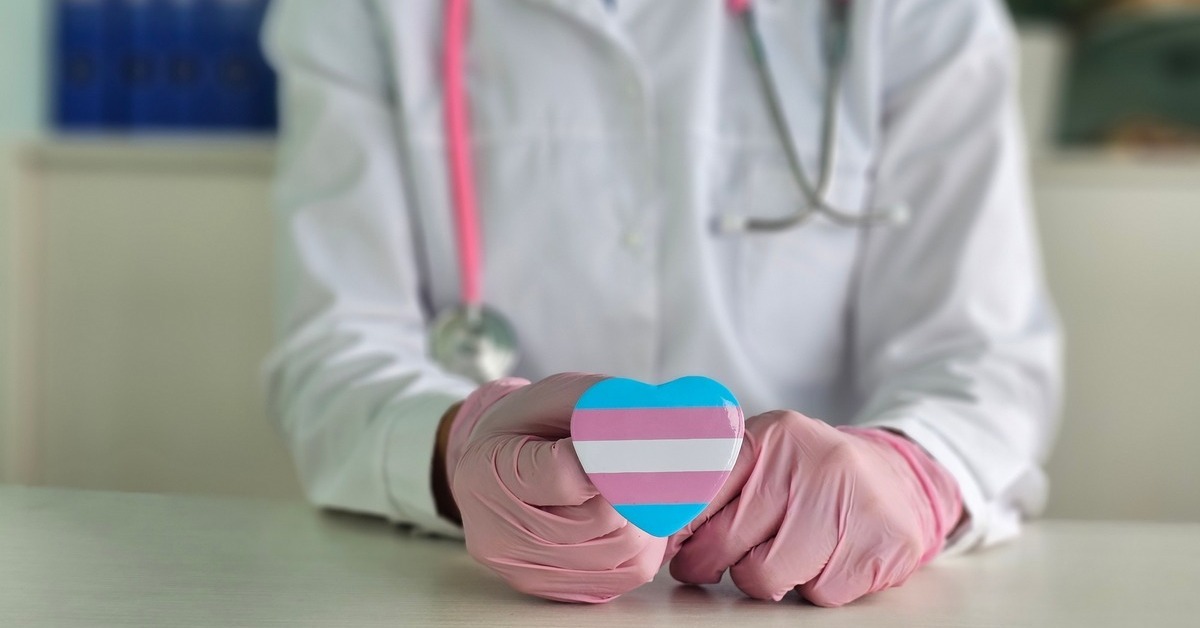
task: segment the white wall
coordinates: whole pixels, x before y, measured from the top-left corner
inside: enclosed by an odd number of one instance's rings
[[[11,301],[12,243],[11,208],[14,192],[13,160],[11,155],[15,142],[41,132],[46,99],[44,72],[47,45],[45,15],[50,4],[49,0],[0,0],[0,434],[5,429],[8,419],[5,402],[13,395],[6,388],[11,380]],[[0,469],[4,469],[3,447],[0,447]]]
[[[1098,155],[1060,155],[1035,164],[1035,192],[1049,284],[1063,318],[1066,338],[1066,397],[1061,435],[1048,467],[1051,480],[1050,516],[1062,518],[1137,519],[1200,521],[1200,384],[1200,245],[1200,173],[1198,160],[1129,161]]]
[[[33,133],[40,129],[45,106],[44,72],[47,43],[44,15],[51,2],[47,0],[3,0],[0,4],[0,138]]]
[[[16,376],[23,382],[8,446],[9,481],[96,489],[296,497],[300,494],[285,450],[267,417],[258,368],[271,343],[271,223],[269,203],[273,142],[228,139],[221,141],[48,141],[24,150],[22,186],[36,191],[17,213],[19,288]]]

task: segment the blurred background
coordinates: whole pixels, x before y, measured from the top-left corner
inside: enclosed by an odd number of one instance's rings
[[[300,497],[289,463],[265,416],[258,366],[270,343],[270,226],[268,189],[273,166],[275,81],[257,46],[256,33],[268,0],[3,0],[0,4],[0,482],[142,491]],[[1061,439],[1049,466],[1052,478],[1051,517],[1200,521],[1200,0],[1009,0],[1020,30],[1021,99],[1031,147],[1035,202],[1049,280],[1067,331],[1067,395]]]

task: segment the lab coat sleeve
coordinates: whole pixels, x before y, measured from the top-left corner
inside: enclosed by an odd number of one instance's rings
[[[394,88],[388,76],[389,64],[367,0],[288,0],[274,3],[264,36],[268,53],[281,78],[283,111],[274,205],[276,228],[277,344],[265,367],[270,410],[294,458],[301,484],[310,500],[318,506],[378,515],[434,533],[461,537],[461,529],[437,516],[430,485],[432,452],[438,421],[446,409],[473,389],[469,382],[440,371],[426,355],[426,312],[421,304],[414,231],[403,188],[405,167],[398,147]]]
[[[900,0],[894,3],[885,32],[886,85],[882,122],[883,145],[876,165],[873,194],[876,207],[904,201],[912,208],[912,220],[904,227],[876,227],[866,232],[852,318],[858,392],[867,400],[855,423],[895,429],[921,445],[957,479],[968,519],[951,535],[948,552],[996,543],[1018,533],[1022,517],[1038,514],[1044,504],[1048,485],[1042,468],[1056,431],[1060,386],[1060,338],[1057,317],[1043,284],[1040,256],[1032,220],[1024,150],[1016,104],[1012,27],[998,2],[987,0]]]

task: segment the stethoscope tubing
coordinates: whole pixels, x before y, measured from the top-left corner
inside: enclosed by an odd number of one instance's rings
[[[460,303],[469,312],[478,315],[483,303],[482,266],[480,215],[471,150],[471,132],[465,82],[465,59],[469,13],[469,0],[447,0],[444,24],[444,43],[442,65],[445,131],[447,138],[448,161],[460,279]]]

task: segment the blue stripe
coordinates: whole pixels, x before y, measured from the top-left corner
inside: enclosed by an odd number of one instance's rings
[[[613,505],[614,509],[631,523],[653,536],[660,537],[667,537],[677,532],[689,523],[704,510],[707,504],[701,503],[687,503],[685,504],[637,504]]]
[[[576,409],[678,408],[738,406],[738,401],[726,387],[711,379],[699,376],[688,376],[657,386],[623,378],[614,378],[603,380],[589,388],[580,398],[576,405]]]

